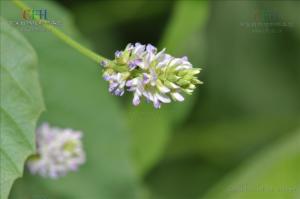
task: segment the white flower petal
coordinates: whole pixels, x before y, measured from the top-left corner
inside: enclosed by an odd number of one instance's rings
[[[176,68],[177,72],[178,70],[189,69],[191,68],[191,65],[182,65],[184,64],[177,66]]]
[[[140,99],[139,95],[135,93],[134,96],[134,97],[132,102],[134,106],[136,106],[140,104]]]
[[[171,67],[174,67],[182,64],[183,63],[182,59],[178,58],[175,58],[171,60],[169,64]]]
[[[157,82],[157,87],[159,91],[163,93],[167,93],[170,92],[170,89],[162,84],[163,83]]]
[[[161,107],[161,104],[156,95],[154,95],[153,102],[155,108],[158,109]]]
[[[170,103],[171,101],[171,99],[167,96],[163,94],[157,93],[156,96],[161,102],[166,103]]]
[[[172,93],[171,94],[172,98],[176,101],[181,101],[179,102],[184,101],[184,97],[179,93],[178,92],[174,92]]]
[[[179,89],[180,87],[172,82],[170,82],[170,86],[174,89]]]

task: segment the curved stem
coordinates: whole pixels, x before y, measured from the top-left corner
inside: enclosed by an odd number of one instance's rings
[[[54,26],[48,23],[47,22],[46,20],[38,19],[33,19],[40,21],[43,26],[51,32],[58,38],[70,46],[77,50],[82,54],[93,60],[98,63],[99,63],[102,61],[111,61],[104,57],[99,55],[87,48],[83,46],[68,36],[60,30],[58,29]],[[31,10],[31,8],[29,7],[24,3],[20,0],[12,0],[12,1],[15,5],[21,9],[26,10]]]

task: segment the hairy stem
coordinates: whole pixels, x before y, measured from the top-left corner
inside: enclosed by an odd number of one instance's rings
[[[48,23],[47,22],[46,20],[38,19],[33,19],[40,21],[43,26],[48,30],[54,34],[59,39],[78,51],[82,54],[86,56],[96,62],[99,63],[102,61],[111,61],[99,55],[87,48],[83,46],[58,29],[54,26]],[[20,0],[12,0],[13,3],[18,7],[23,10],[31,10],[31,8],[29,7],[24,3]]]

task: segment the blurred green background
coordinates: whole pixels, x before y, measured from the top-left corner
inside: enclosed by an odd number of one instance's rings
[[[47,199],[58,198],[105,199],[216,199],[271,199],[300,198],[300,5],[299,1],[188,1],[131,0],[95,1],[63,0],[49,1],[27,0],[26,3],[32,7],[47,9],[50,17],[61,22],[61,29],[73,38],[92,48],[98,53],[112,59],[114,51],[123,49],[127,43],[151,43],[161,48],[166,47],[168,52],[176,57],[188,56],[193,65],[203,69],[199,77],[205,83],[197,88],[192,97],[188,96],[184,102],[165,105],[158,111],[148,104],[144,104],[138,107],[131,106],[131,95],[119,98],[110,95],[107,90],[107,84],[102,80],[100,67],[60,41],[48,32],[22,32],[37,52],[39,61],[39,75],[47,111],[43,113],[39,123],[46,121],[53,125],[77,129],[84,131],[84,147],[87,153],[87,163],[77,172],[58,180],[52,180],[33,177],[25,171],[25,177],[16,181],[10,195],[11,199]],[[20,11],[8,1],[4,0],[1,4],[1,15],[10,20],[20,19]]]

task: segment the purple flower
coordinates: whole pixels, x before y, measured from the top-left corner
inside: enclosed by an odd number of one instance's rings
[[[156,49],[153,45],[149,44],[146,46],[146,47],[147,52],[150,53],[156,53],[157,51],[157,47]]]
[[[138,94],[136,93],[135,92],[133,99],[133,105],[135,106],[139,105],[140,101],[140,98]]]
[[[108,75],[103,75],[104,80],[109,81],[110,80],[110,76]]]
[[[114,93],[116,96],[122,96],[124,94],[124,90],[119,88],[115,90]]]
[[[161,103],[156,97],[153,103],[155,108],[158,109],[161,107]]]
[[[58,178],[67,174],[68,172],[77,170],[85,161],[85,154],[83,150],[81,141],[82,133],[71,129],[63,129],[55,127],[51,127],[46,123],[38,128],[36,132],[36,137],[37,147],[36,154],[31,156],[28,160],[27,164],[29,171],[33,174],[38,174],[44,177]]]
[[[183,56],[181,59],[185,61],[188,61],[188,57],[187,56]]]
[[[143,73],[143,84],[146,84],[150,82],[150,78],[151,76],[149,74],[145,73]]]
[[[109,84],[109,92],[113,92],[118,86],[119,84],[115,82],[113,82]]]
[[[152,102],[155,108],[160,108],[163,103],[169,103],[172,101],[184,101],[183,93],[191,94],[195,90],[196,86],[194,85],[201,83],[196,76],[200,72],[200,68],[194,68],[186,56],[180,58],[176,58],[166,53],[164,49],[157,53],[157,48],[150,44],[144,45],[136,42],[134,45],[130,44],[127,45],[124,51],[115,51],[115,59],[112,63],[105,67],[103,76],[105,80],[109,82],[109,91],[115,95],[120,96],[124,94],[125,90],[134,93],[134,96],[132,102],[136,107],[141,101],[141,97],[145,98],[147,102]]]
[[[122,51],[116,51],[115,53],[115,57],[118,58],[120,58],[122,55]]]
[[[108,63],[106,60],[102,60],[100,63],[101,66],[103,67],[107,67]]]

